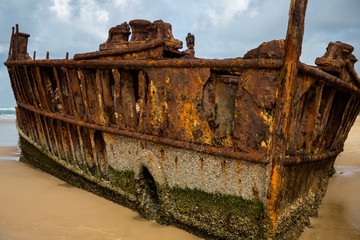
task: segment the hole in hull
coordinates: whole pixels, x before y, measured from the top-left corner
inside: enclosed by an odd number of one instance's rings
[[[140,212],[142,216],[148,219],[153,220],[157,218],[160,207],[159,201],[159,197],[155,181],[148,169],[144,167],[141,172],[139,183],[138,197]]]

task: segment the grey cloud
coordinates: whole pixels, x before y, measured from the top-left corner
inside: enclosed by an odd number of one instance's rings
[[[232,1],[208,0],[184,0],[180,1],[168,0],[109,0],[69,1],[71,12],[58,15],[54,6],[54,1],[42,0],[36,2],[28,0],[0,0],[1,7],[0,14],[0,61],[6,61],[12,25],[20,23],[20,30],[30,34],[29,45],[29,52],[31,56],[33,50],[37,51],[38,58],[44,58],[47,50],[52,58],[64,58],[67,51],[71,56],[78,52],[84,52],[97,50],[99,45],[106,40],[109,28],[125,21],[139,18],[151,20],[161,19],[172,24],[174,37],[183,41],[188,32],[195,34],[196,40],[195,50],[198,57],[213,58],[225,58],[242,56],[249,50],[256,47],[266,41],[285,38],[287,27],[290,0],[247,0],[243,2],[243,6],[227,15],[225,3],[229,3]],[[339,40],[352,44],[355,48],[354,54],[360,58],[360,7],[360,0],[309,0],[307,13],[303,48],[302,61],[309,64],[313,64],[316,57],[322,56],[329,42]],[[11,90],[5,67],[1,67],[0,74],[0,96],[6,95],[11,99]],[[209,14],[209,9],[213,9],[214,15]],[[8,104],[14,104],[13,100],[9,100]],[[359,63],[356,67],[360,73]]]

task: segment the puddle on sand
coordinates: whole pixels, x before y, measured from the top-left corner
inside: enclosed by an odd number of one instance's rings
[[[360,166],[354,165],[338,165],[336,166],[335,167],[336,171],[335,176],[337,175],[348,176],[353,176],[358,173],[360,173]]]

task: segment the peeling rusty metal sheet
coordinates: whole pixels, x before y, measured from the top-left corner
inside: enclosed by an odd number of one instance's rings
[[[192,149],[197,151],[201,151],[216,155],[224,155],[224,156],[243,160],[252,162],[265,164],[268,163],[267,159],[264,159],[261,154],[234,152],[230,149],[219,148],[205,145],[194,144],[187,142],[148,135],[135,132],[130,132],[123,130],[98,125],[75,120],[68,117],[64,117],[55,113],[50,113],[46,111],[40,110],[33,107],[25,104],[19,103],[19,106],[28,110],[44,116],[59,120],[82,127],[121,135],[138,138],[146,140],[160,143],[172,146],[180,147],[188,149]]]
[[[99,51],[75,55],[73,59],[50,60],[49,55],[43,60],[31,59],[27,52],[27,42],[29,35],[13,31],[10,46],[9,57],[6,62],[17,105],[18,128],[30,139],[52,154],[85,172],[89,176],[108,181],[110,164],[118,165],[119,156],[133,161],[122,170],[130,170],[139,175],[139,169],[131,169],[130,165],[148,164],[157,168],[153,172],[165,179],[164,172],[169,170],[169,176],[176,176],[171,183],[178,187],[178,174],[190,172],[190,185],[196,188],[198,183],[205,184],[206,189],[213,193],[232,194],[264,205],[270,239],[285,235],[290,224],[294,223],[291,214],[310,214],[303,209],[317,205],[316,200],[321,198],[336,157],[342,150],[349,132],[360,110],[360,79],[354,69],[355,58],[352,46],[339,42],[331,42],[325,54],[316,60],[317,68],[299,62],[301,49],[307,0],[291,0],[290,17],[286,39],[266,42],[246,53],[243,58],[223,59],[195,59],[195,36],[189,32],[186,39],[188,49],[180,51],[183,43],[172,36],[171,25],[162,21],[133,20],[129,24],[125,22],[110,29],[108,39],[99,46]],[[153,154],[147,149],[150,145],[155,149]],[[190,163],[190,167],[183,169],[184,163]],[[180,156],[184,149],[189,156]],[[129,42],[130,26],[133,33]],[[305,203],[305,208],[297,203]],[[194,181],[193,176],[200,177]]]

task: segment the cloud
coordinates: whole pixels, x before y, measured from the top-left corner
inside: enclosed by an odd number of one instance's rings
[[[28,0],[0,0],[0,29],[3,34],[0,37],[0,62],[6,61],[12,26],[19,22],[21,31],[31,34],[28,50],[31,56],[36,49],[38,59],[46,57],[46,51],[50,51],[50,58],[64,58],[66,52],[70,52],[70,58],[74,53],[94,51],[98,49],[98,45],[106,41],[109,28],[126,21],[139,18],[152,21],[161,19],[172,24],[174,37],[183,41],[188,32],[195,34],[196,42],[195,49],[197,58],[218,58],[241,57],[249,50],[256,47],[266,41],[285,38],[287,28],[290,0],[185,0],[179,1],[167,0],[39,0],[35,2]],[[350,44],[355,47],[354,55],[360,60],[360,16],[358,12],[360,5],[360,0],[317,0],[308,2],[305,31],[302,55],[302,61],[308,64],[314,64],[315,58],[323,55],[329,42],[339,40]],[[0,74],[0,81],[8,81],[7,74]],[[360,74],[360,63],[356,63],[356,69]],[[0,97],[5,93],[0,89]]]
[[[67,24],[72,28],[78,30],[83,29],[96,36],[103,36],[103,33],[98,32],[104,30],[100,27],[106,25],[109,19],[109,15],[108,11],[101,6],[97,1],[93,0],[81,0],[77,1],[65,0],[53,0],[53,5],[49,6],[49,10],[55,13],[59,21],[63,23]]]
[[[308,26],[311,28],[318,28],[324,31],[337,31],[348,27],[359,28],[360,26],[360,19],[359,15],[360,5],[360,0],[344,0],[340,1],[336,0],[318,0],[316,1],[309,1],[308,8],[308,15],[312,15],[312,23]]]
[[[50,58],[63,58],[66,52],[70,52],[70,56],[74,53],[88,51],[93,51],[97,49],[100,42],[106,40],[110,9],[107,4],[103,4],[103,2],[94,0],[56,0],[49,2],[42,0],[44,2],[39,2],[35,11],[33,11],[33,25],[36,26],[31,29],[25,30],[33,36],[29,40],[29,51],[37,51],[37,58],[42,58],[46,55],[46,51],[50,51]]]
[[[217,1],[213,0],[208,3],[206,11],[207,14],[214,25],[222,24],[226,24],[231,21],[233,20],[236,15],[241,14],[248,10],[251,0],[227,0]]]
[[[288,0],[252,0],[250,1],[239,1],[237,5],[232,5],[230,1],[225,2],[222,6],[219,0],[218,6],[213,5],[207,6],[218,15],[214,18],[208,14],[201,15],[201,19],[197,19],[193,25],[193,30],[195,35],[199,41],[197,41],[196,52],[198,56],[210,58],[218,58],[241,57],[249,50],[258,46],[263,42],[278,39],[284,38],[286,33],[289,4]]]
[[[73,8],[70,5],[70,0],[53,0],[53,4],[49,9],[50,11],[55,13],[58,18],[62,21],[67,22],[69,21],[72,13]]]
[[[129,4],[133,5],[137,5],[140,4],[141,0],[112,0],[113,6],[116,8],[125,9],[125,7],[129,6]]]
[[[9,46],[7,45],[9,44],[0,44],[0,54],[7,53],[8,53]]]
[[[92,0],[80,0],[79,3],[78,8],[80,12],[78,22],[86,26],[87,25],[91,25],[93,26],[98,24],[102,24],[102,25],[106,24],[109,18],[109,15],[107,10],[103,9],[102,8],[96,1]]]

